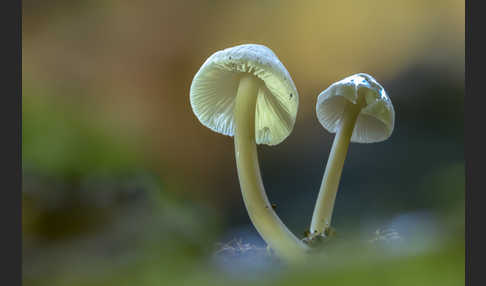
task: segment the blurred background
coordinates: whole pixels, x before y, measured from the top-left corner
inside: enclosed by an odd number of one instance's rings
[[[464,1],[449,0],[293,1],[286,0],[236,1],[207,0],[193,1],[23,0],[22,164],[23,168],[23,279],[25,285],[218,285],[236,284],[275,285],[356,285],[456,285],[464,282],[464,157],[463,153],[464,53]],[[293,133],[280,146],[259,146],[260,167],[267,193],[279,216],[297,236],[302,237],[309,224],[333,138],[318,122],[314,111],[317,95],[335,81],[359,72],[371,73],[386,89],[397,113],[394,134],[386,141],[374,144],[350,144],[333,217],[338,242],[376,240],[380,233],[392,230],[400,235],[400,243],[369,253],[349,247],[335,247],[327,259],[320,260],[311,267],[282,272],[256,256],[227,258],[213,255],[224,245],[265,247],[249,220],[240,193],[234,158],[234,139],[214,133],[200,124],[190,108],[189,91],[192,78],[204,61],[215,51],[243,43],[264,44],[273,50],[291,74],[299,92],[299,110]]]

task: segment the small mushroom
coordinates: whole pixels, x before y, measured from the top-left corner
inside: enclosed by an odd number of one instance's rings
[[[190,102],[194,113],[202,124],[215,132],[234,137],[236,163],[240,185],[244,202],[251,220],[256,229],[269,246],[274,249],[277,254],[289,260],[294,260],[304,254],[308,247],[296,237],[292,233],[283,223],[277,215],[268,199],[262,181],[258,161],[256,144],[276,145],[282,142],[291,132],[294,125],[298,107],[298,94],[295,86],[287,70],[272,51],[265,46],[253,44],[246,44],[229,48],[216,52],[207,59],[196,74],[192,82],[190,90]]]
[[[350,142],[365,143],[372,143],[386,140],[393,133],[395,113],[392,103],[384,89],[372,76],[364,73],[359,73],[334,83],[318,95],[316,109],[317,117],[322,126],[330,132],[336,134],[329,157],[313,214],[310,230],[311,232],[320,234],[330,227],[332,214],[343,166],[348,148]]]

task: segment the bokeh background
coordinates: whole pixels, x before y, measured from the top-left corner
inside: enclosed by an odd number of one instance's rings
[[[464,157],[463,152],[464,52],[464,1],[450,0],[291,1],[287,0],[235,1],[207,0],[193,1],[23,0],[22,164],[23,168],[23,279],[25,285],[241,285],[326,285],[457,285],[464,282]],[[333,82],[360,71],[372,74],[386,89],[396,110],[395,131],[389,140],[374,144],[350,144],[333,218],[339,241],[372,241],[382,229],[396,231],[402,239],[370,254],[351,247],[334,248],[326,259],[319,259],[310,267],[282,271],[252,255],[220,258],[214,255],[224,245],[265,246],[248,219],[241,197],[234,159],[233,140],[204,128],[192,113],[188,93],[192,78],[206,58],[217,50],[244,43],[259,43],[270,47],[288,69],[299,91],[300,106],[293,133],[277,147],[259,146],[259,156],[263,179],[269,197],[282,219],[298,237],[308,228],[333,137],[320,126],[315,115],[316,96]]]

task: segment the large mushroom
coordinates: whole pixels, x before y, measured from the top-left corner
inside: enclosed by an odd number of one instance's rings
[[[190,102],[194,113],[202,124],[215,132],[234,137],[236,163],[240,185],[244,202],[253,225],[268,245],[280,256],[291,262],[304,256],[308,246],[295,236],[278,217],[268,199],[261,179],[256,144],[276,145],[282,142],[291,132],[294,125],[298,107],[298,92],[287,70],[272,51],[263,45],[246,44],[229,48],[216,52],[207,59],[196,74],[190,87]]]
[[[386,140],[393,133],[395,113],[392,103],[384,89],[371,75],[360,73],[345,78],[332,84],[318,96],[316,107],[317,118],[323,127],[330,132],[336,134],[326,167],[313,214],[310,230],[311,237],[325,234],[331,223],[332,213],[342,171],[348,148],[350,142],[363,143],[372,143]]]

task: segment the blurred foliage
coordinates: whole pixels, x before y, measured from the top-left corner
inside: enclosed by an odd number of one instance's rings
[[[224,264],[191,259],[179,248],[173,248],[174,253],[160,252],[166,246],[150,244],[139,251],[139,257],[121,264],[110,261],[94,264],[104,270],[85,272],[73,265],[59,275],[36,281],[35,285],[168,285],[326,285],[446,285],[458,285],[464,282],[464,245],[453,239],[448,239],[433,251],[412,254],[402,253],[397,255],[385,247],[364,242],[337,244],[327,248],[324,256],[316,255],[306,264],[290,267],[271,260],[262,261],[262,256],[253,255],[246,257],[246,262],[242,264],[241,257],[224,260]],[[84,257],[78,257],[77,261],[82,261]]]
[[[143,158],[129,137],[116,136],[114,130],[106,127],[106,123],[94,117],[92,113],[95,109],[92,102],[81,101],[77,102],[72,97],[68,98],[59,95],[55,96],[56,91],[37,86],[26,85],[23,92],[28,95],[23,97],[22,151],[24,169],[35,169],[62,176],[86,175],[92,172],[117,172],[138,169]],[[35,92],[36,96],[27,96]]]
[[[456,164],[447,165],[435,170],[426,176],[420,188],[420,192],[424,194],[422,202],[424,206],[433,207],[443,212],[446,212],[459,206],[463,208],[465,204],[465,168],[464,164],[460,164],[456,163]]]
[[[23,253],[24,257],[23,274],[25,285],[64,285],[63,279],[78,280],[74,285],[92,285],[91,277],[104,280],[109,279],[117,270],[126,273],[126,267],[130,267],[137,274],[138,265],[154,260],[158,263],[162,261],[170,267],[188,263],[199,258],[209,252],[219,228],[218,219],[213,211],[200,205],[177,198],[164,192],[155,178],[149,174],[122,175],[102,175],[85,177],[76,184],[71,180],[66,180],[60,184],[59,179],[33,178],[32,174],[23,177],[30,184],[24,184],[23,207]]]

